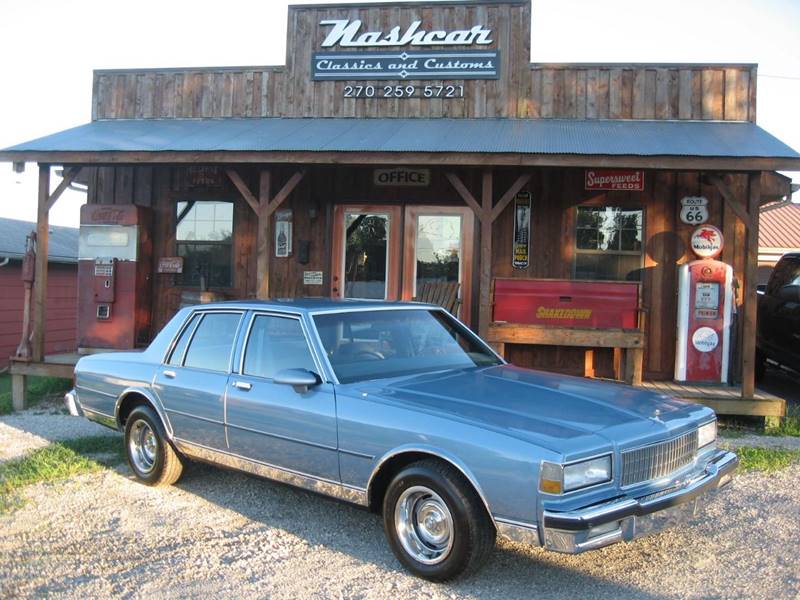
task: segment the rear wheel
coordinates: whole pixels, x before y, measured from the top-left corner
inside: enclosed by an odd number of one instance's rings
[[[435,581],[445,581],[476,570],[487,560],[494,546],[496,532],[477,493],[453,466],[434,459],[430,459],[411,464],[396,475],[388,487],[383,504],[384,528],[391,548],[402,564],[414,574]]]
[[[175,482],[180,478],[183,468],[182,460],[167,440],[165,432],[160,420],[153,410],[147,406],[140,406],[133,409],[126,422],[125,429],[125,446],[128,463],[138,480],[148,485],[154,486],[169,485]]]

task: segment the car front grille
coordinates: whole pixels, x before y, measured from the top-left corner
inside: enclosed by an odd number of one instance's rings
[[[698,445],[698,435],[696,430],[681,436],[662,442],[639,448],[622,452],[622,486],[626,486],[663,477],[692,462],[696,453]]]

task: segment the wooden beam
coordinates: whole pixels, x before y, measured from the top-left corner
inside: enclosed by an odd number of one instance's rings
[[[722,196],[725,202],[734,212],[740,220],[744,223],[748,229],[751,225],[751,218],[743,206],[738,201],[730,188],[721,176],[713,174],[707,174],[706,177],[718,190]]]
[[[55,190],[50,194],[47,205],[47,210],[49,211],[64,192],[75,179],[81,170],[81,167],[72,167],[68,169],[65,169],[62,181],[59,184]]]
[[[265,299],[269,298],[269,261],[270,217],[266,209],[269,203],[271,180],[271,170],[261,170],[259,180],[259,204],[262,209],[258,211],[257,230],[257,249],[256,298]]]
[[[759,207],[761,196],[761,172],[750,173],[748,178],[749,188],[747,203],[749,212],[752,217],[751,223],[747,230],[747,237],[744,291],[743,296],[743,319],[741,353],[742,361],[742,386],[741,395],[743,399],[753,399],[755,390],[756,329],[757,309],[758,246],[759,220]]]
[[[587,347],[632,348],[644,348],[644,333],[638,330],[573,328],[509,323],[492,323],[488,329],[487,340],[491,343],[501,343]]]
[[[526,185],[531,178],[531,174],[521,174],[493,208],[491,217],[493,222],[495,221],[515,197],[518,192]]]
[[[38,200],[37,209],[37,239],[33,296],[32,357],[33,361],[42,361],[44,356],[46,299],[47,287],[49,230],[49,214],[48,207],[50,196],[50,164],[39,164]]]
[[[762,171],[800,171],[800,159],[752,157],[734,158],[690,156],[587,155],[565,154],[480,153],[448,152],[373,152],[293,151],[213,151],[191,152],[169,151],[160,152],[148,151],[57,151],[51,152],[26,151],[22,152],[0,152],[0,162],[16,162],[20,161],[79,165],[160,164],[189,164],[200,163],[226,165],[233,164],[328,164],[381,165],[398,163],[424,165],[443,165],[471,167],[500,166],[627,168],[689,171],[724,171],[745,173],[756,169]]]
[[[491,274],[492,270],[492,234],[493,222],[491,217],[493,200],[493,175],[491,169],[483,171],[482,182],[482,210],[480,216],[480,254],[479,277],[479,316],[478,323],[479,335],[485,338],[488,332],[488,328],[492,318]]]
[[[448,180],[468,206],[472,209],[476,216],[480,219],[482,216],[482,208],[474,197],[469,191],[458,176],[454,173],[449,172],[444,174]]]
[[[225,171],[227,175],[239,192],[252,209],[257,215],[260,213],[261,208],[258,201],[236,170],[232,168],[227,168]]]
[[[268,216],[274,213],[274,212],[288,197],[295,188],[299,182],[304,178],[304,171],[297,171],[292,176],[284,185],[278,193],[269,202],[266,209]]]
[[[782,198],[786,196],[791,196],[791,178],[785,176],[781,174],[769,171],[763,171],[761,175],[761,191],[762,199],[767,198],[772,200]]]

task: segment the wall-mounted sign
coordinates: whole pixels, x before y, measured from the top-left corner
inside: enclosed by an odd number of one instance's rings
[[[707,205],[709,201],[704,197],[683,197],[681,201],[680,219],[683,223],[697,225],[705,223],[709,217]]]
[[[401,186],[405,187],[412,186],[421,187],[428,186],[430,182],[430,169],[416,169],[396,168],[394,169],[375,169],[373,175],[373,182],[375,186]]]
[[[183,273],[183,267],[184,261],[183,257],[160,257],[157,268],[157,273],[178,274]]]
[[[375,31],[360,33],[362,22],[357,19],[351,21],[347,19],[332,19],[319,21],[321,26],[333,26],[321,45],[325,48],[338,46],[345,47],[364,47],[411,46],[474,45],[487,45],[492,43],[490,29],[486,29],[481,25],[476,25],[467,30],[455,30],[451,31],[435,30],[428,31],[420,30],[421,21],[414,21],[403,33],[398,25],[392,28],[387,33],[380,31]]]
[[[275,257],[289,257],[292,253],[292,213],[291,209],[284,209],[275,211]]]
[[[700,258],[715,258],[721,254],[724,244],[724,240],[722,232],[716,227],[712,225],[703,225],[695,229],[691,237],[690,245],[693,252]]]
[[[531,200],[531,196],[530,192],[519,192],[515,198],[514,221],[513,254],[512,264],[514,268],[525,269],[529,266],[530,234]]]
[[[303,285],[323,285],[323,271],[303,271]]]
[[[638,170],[587,169],[585,172],[585,190],[611,190],[644,191],[644,171]]]
[[[314,53],[312,57],[312,78],[317,81],[324,80],[415,80],[434,79],[438,80],[455,79],[498,79],[500,59],[498,50],[460,50],[456,51],[328,52]]]

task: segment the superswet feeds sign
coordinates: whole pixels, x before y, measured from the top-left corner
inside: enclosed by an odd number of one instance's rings
[[[499,79],[500,52],[495,49],[439,50],[404,50],[405,46],[429,46],[474,45],[483,46],[492,43],[491,31],[478,24],[469,29],[449,31],[420,29],[422,21],[415,21],[403,32],[399,26],[392,27],[389,32],[375,31],[360,33],[362,22],[358,20],[322,20],[319,25],[332,27],[321,46],[325,48],[342,47],[356,50],[340,52],[313,52],[311,70],[313,80],[356,80]],[[388,47],[400,48],[392,51],[358,51],[362,48],[384,48]]]
[[[644,191],[644,171],[637,170],[586,169],[585,174],[585,190],[615,190],[638,191]]]

